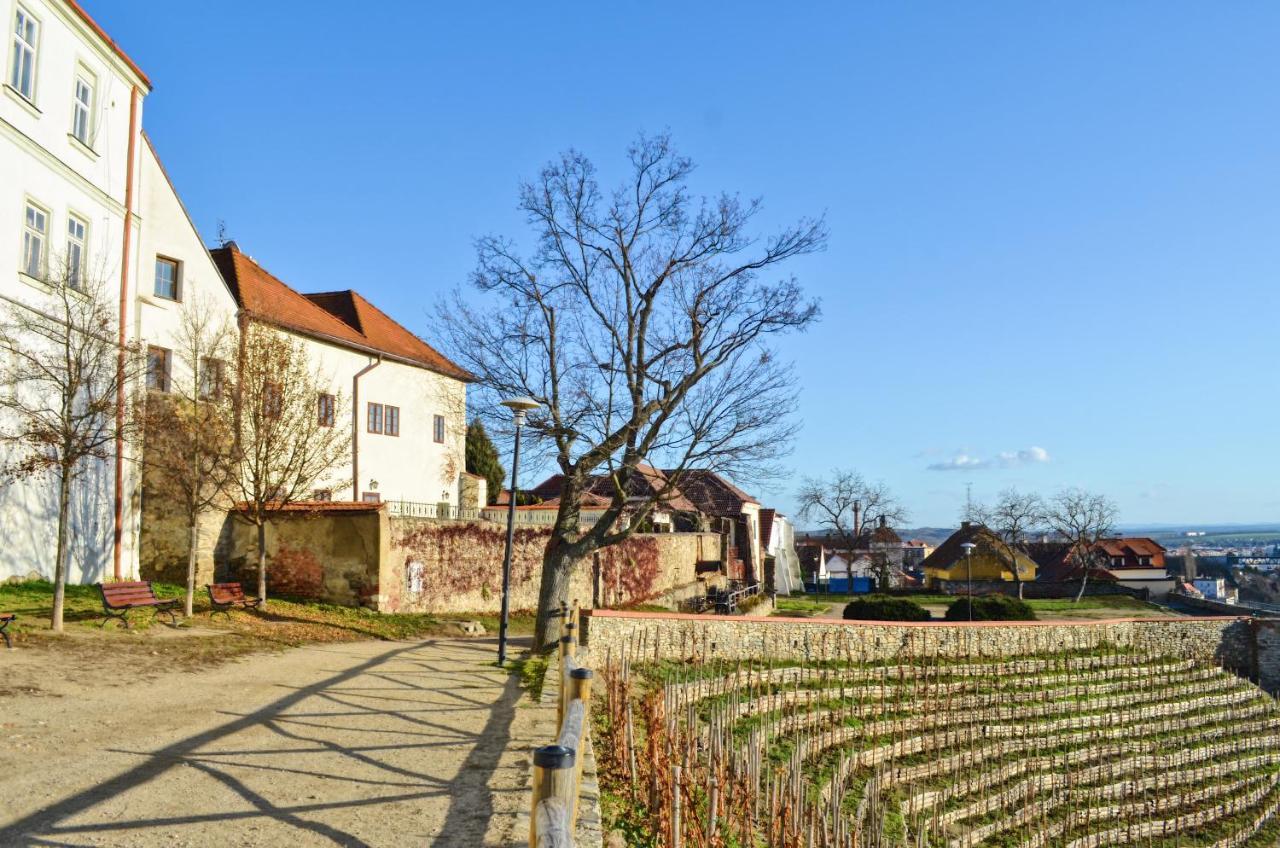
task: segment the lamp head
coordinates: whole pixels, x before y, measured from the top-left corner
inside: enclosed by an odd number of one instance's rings
[[[504,399],[499,403],[513,411],[515,423],[520,426],[524,423],[526,411],[538,408],[542,405],[535,400],[526,396]]]
[[[965,542],[960,545],[965,551],[966,556],[971,554],[972,552],[977,546],[975,543],[969,542]]]

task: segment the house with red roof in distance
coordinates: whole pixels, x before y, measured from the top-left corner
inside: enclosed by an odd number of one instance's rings
[[[699,529],[698,509],[662,471],[646,464],[639,464],[624,485],[614,473],[593,474],[588,480],[581,501],[581,520],[584,525],[594,523],[612,502],[615,493],[622,491],[630,505],[624,507],[622,522],[628,522],[636,510],[656,499],[657,503],[643,520],[642,532],[671,532],[694,531]],[[540,511],[547,511],[550,517],[544,522],[527,518],[528,523],[554,523],[555,513],[558,509],[564,479],[562,474],[554,474],[526,492],[538,503],[518,507],[526,517],[535,515]]]
[[[1114,537],[1100,540],[1094,547],[1094,566],[1090,568],[1089,579],[1093,581],[1112,582],[1131,589],[1147,591],[1149,599],[1162,599],[1175,589],[1176,580],[1167,573],[1166,548],[1148,537]],[[1065,542],[1046,540],[1028,545],[1028,552],[1039,566],[1037,579],[1046,582],[1068,582],[1079,581],[1082,575],[1082,568],[1072,556],[1072,546]]]
[[[478,510],[486,504],[482,480],[465,472],[466,387],[474,377],[353,290],[303,294],[275,276],[231,241],[210,252],[239,307],[241,320],[272,327],[302,341],[312,367],[329,378],[331,391],[317,398],[317,414],[352,424],[351,463],[335,472],[335,480],[351,481],[340,488],[323,486],[315,492],[315,500],[385,502],[410,514],[445,517],[459,510]]]
[[[703,469],[684,469],[680,470],[665,470],[664,474],[675,482],[681,491],[697,510],[711,529],[720,533],[723,540],[723,561],[728,579],[749,582],[764,581],[764,549],[761,543],[760,515],[761,505],[758,499],[744,491],[714,471]]]

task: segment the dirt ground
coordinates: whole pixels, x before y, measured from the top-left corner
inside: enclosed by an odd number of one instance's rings
[[[526,747],[512,741],[528,738],[533,713],[515,675],[494,668],[495,640],[437,639],[411,642],[366,641],[297,648],[276,654],[259,654],[200,671],[148,671],[138,650],[117,659],[107,651],[77,652],[36,647],[0,652],[0,846],[39,845],[78,846],[502,846],[515,843],[515,817],[525,804]],[[214,638],[198,631],[183,638]]]

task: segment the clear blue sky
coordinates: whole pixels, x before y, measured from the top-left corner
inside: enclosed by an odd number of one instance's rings
[[[825,309],[821,325],[784,346],[803,379],[802,432],[791,458],[797,477],[841,464],[886,482],[902,496],[917,523],[954,523],[969,481],[980,499],[1010,484],[1045,491],[1077,484],[1112,495],[1127,521],[1280,521],[1280,428],[1278,312],[1280,286],[1280,5],[1272,3],[831,3],[540,3],[332,5],[309,2],[89,2],[89,9],[154,79],[144,123],[207,241],[222,218],[243,249],[304,291],[355,287],[430,339],[432,303],[472,269],[477,234],[525,232],[514,208],[517,182],[568,145],[585,150],[609,173],[637,131],[667,129],[698,164],[697,189],[765,196],[769,227],[803,214],[828,213],[831,249],[795,267]],[[765,498],[788,510],[794,486],[784,484]]]

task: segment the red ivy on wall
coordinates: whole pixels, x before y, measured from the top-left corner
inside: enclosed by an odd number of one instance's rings
[[[636,603],[650,599],[661,593],[662,588],[658,585],[661,572],[660,556],[657,542],[654,538],[632,536],[619,543],[599,551],[597,560],[600,568],[600,591],[601,601],[608,606]]]
[[[444,523],[400,520],[393,523],[393,547],[409,552],[395,565],[403,571],[409,560],[421,561],[425,567],[422,593],[413,599],[420,603],[428,603],[474,592],[499,592],[501,584],[501,571],[506,539],[505,529],[470,523]],[[550,530],[522,528],[515,531],[511,577],[513,584],[534,580],[540,572],[543,554]]]

